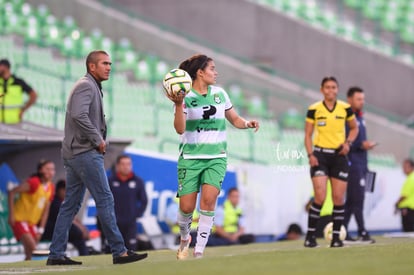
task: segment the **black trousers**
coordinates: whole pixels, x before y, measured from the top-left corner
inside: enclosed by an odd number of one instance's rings
[[[351,165],[349,173],[347,188],[345,207],[345,211],[344,224],[347,229],[352,215],[354,215],[358,229],[358,233],[360,234],[364,231],[366,231],[364,221],[363,211],[365,195],[365,181],[366,173],[365,169],[361,168],[356,165]]]
[[[404,208],[402,209],[401,210],[401,216],[403,231],[406,232],[414,232],[414,209]]]

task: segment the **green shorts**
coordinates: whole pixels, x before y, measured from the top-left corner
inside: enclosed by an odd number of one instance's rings
[[[227,158],[203,159],[183,159],[181,156],[178,161],[178,197],[195,192],[199,192],[202,184],[206,184],[214,186],[219,190],[221,190],[222,183],[224,179],[226,173],[227,165]]]

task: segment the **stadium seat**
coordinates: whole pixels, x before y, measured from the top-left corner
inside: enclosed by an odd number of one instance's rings
[[[280,122],[282,127],[286,129],[304,129],[304,114],[301,114],[297,109],[291,108],[284,112],[281,116]]]
[[[227,88],[226,90],[232,103],[236,110],[239,114],[245,114],[245,109],[247,106],[247,102],[244,94],[239,85],[235,84],[230,84]]]
[[[269,118],[273,117],[273,115],[268,109],[266,102],[261,97],[257,96],[253,96],[252,98],[248,100],[247,105],[247,111],[249,116],[254,117]]]
[[[56,18],[52,15],[48,15],[46,19],[46,22],[42,28],[43,41],[45,46],[52,46],[59,47],[61,44],[62,37],[63,33],[61,29],[59,27]]]
[[[345,4],[352,8],[357,9],[361,8],[363,5],[365,3],[359,0],[344,0]]]

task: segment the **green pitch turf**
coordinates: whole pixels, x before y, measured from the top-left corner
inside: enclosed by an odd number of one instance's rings
[[[175,251],[167,250],[149,251],[149,257],[141,262],[123,265],[113,265],[111,255],[77,257],[73,259],[84,261],[82,266],[45,266],[45,260],[0,264],[0,274],[38,274],[42,273],[55,274],[84,274],[88,275],[145,274],[211,275],[224,274],[251,275],[274,274],[328,274],[332,275],[347,274],[390,274],[394,275],[401,274],[414,274],[414,239],[406,238],[388,238],[376,237],[376,244],[356,245],[349,246],[342,248],[329,248],[326,241],[319,241],[320,247],[311,249],[303,247],[303,241],[292,241],[221,247],[207,248],[205,252],[205,257],[201,259],[194,259],[190,256],[189,260],[177,261],[175,257]]]

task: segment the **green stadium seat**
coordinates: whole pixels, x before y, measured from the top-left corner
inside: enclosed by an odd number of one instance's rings
[[[62,39],[63,33],[58,24],[56,19],[53,15],[49,15],[46,19],[46,23],[42,28],[42,32],[44,40],[43,41],[45,46],[51,46],[60,47]]]
[[[171,66],[166,62],[162,60],[158,60],[155,67],[155,81],[161,82],[162,81],[164,77],[171,68]]]
[[[23,18],[13,10],[13,8],[12,4],[8,2],[4,6],[4,23],[3,21],[4,27],[4,33],[9,34],[13,33],[18,34],[23,34],[25,33],[24,22],[24,18]]]
[[[232,103],[239,112],[244,112],[244,109],[247,105],[246,99],[244,94],[240,86],[236,84],[232,84],[228,86],[226,90]]]
[[[259,96],[255,96],[248,100],[247,107],[247,111],[248,115],[252,117],[269,118],[273,117],[273,114],[268,110],[266,102],[261,98]]]
[[[384,2],[381,0],[371,0],[366,2],[366,4],[362,6],[362,11],[363,15],[370,19],[376,20],[380,18],[384,10]]]
[[[301,7],[301,1],[299,0],[283,0],[283,10],[288,14],[296,17],[299,15],[299,11]]]
[[[46,4],[40,4],[37,9],[36,12],[36,14],[38,18],[39,24],[42,25],[46,24],[47,17],[50,15],[50,11]]]
[[[291,108],[286,111],[287,112],[282,113],[280,120],[281,125],[283,128],[290,129],[304,129],[304,122],[305,122],[304,118],[304,114],[302,114],[296,109]]]
[[[401,33],[401,37],[402,41],[406,42],[407,43],[414,43],[414,25],[409,25],[402,29]]]
[[[348,6],[352,8],[357,9],[361,8],[363,6],[364,2],[359,0],[344,0],[344,3]]]

